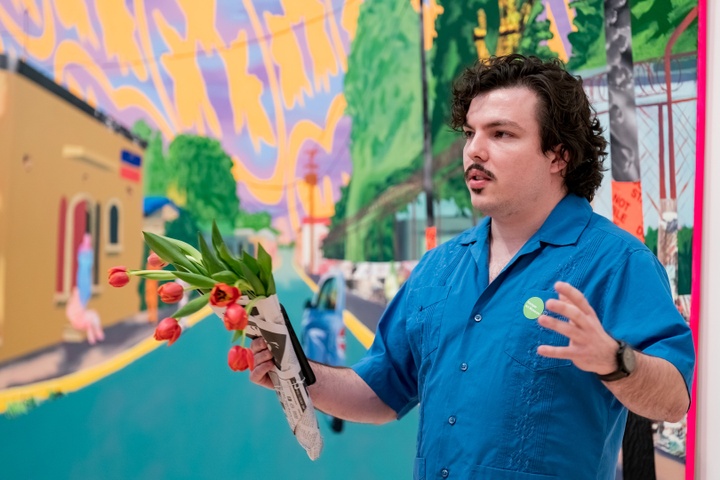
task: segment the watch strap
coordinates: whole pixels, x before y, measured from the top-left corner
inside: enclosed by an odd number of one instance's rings
[[[618,344],[618,349],[616,353],[616,357],[617,369],[611,373],[602,375],[596,374],[599,379],[605,382],[610,382],[618,380],[625,378],[629,376],[631,372],[626,369],[624,363],[623,354],[624,356],[624,349],[631,348],[626,342],[619,340],[615,340]]]

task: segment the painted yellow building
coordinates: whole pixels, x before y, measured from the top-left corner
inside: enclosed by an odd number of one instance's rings
[[[85,233],[90,233],[94,262],[91,272],[91,295],[86,308],[96,310],[103,326],[110,326],[138,312],[138,294],[136,288],[113,289],[106,284],[107,270],[116,264],[138,269],[142,262],[142,207],[141,158],[144,146],[126,130],[23,62],[0,56],[0,225],[0,364],[22,357],[63,341],[82,341],[85,333],[73,329],[66,317],[65,308],[76,281],[78,247]]]

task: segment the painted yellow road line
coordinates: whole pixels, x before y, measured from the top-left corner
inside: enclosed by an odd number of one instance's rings
[[[343,315],[343,320],[345,325],[364,347],[368,349],[371,345],[374,339],[374,333],[364,324],[359,320],[348,310],[344,310]]]
[[[17,387],[13,387],[0,391],[0,414],[6,412],[9,405],[15,402],[21,402],[31,399],[42,401],[54,394],[60,393],[65,394],[79,390],[123,368],[148,353],[165,344],[149,337],[133,347],[100,364],[60,377]],[[186,318],[187,327],[194,325],[214,312],[208,307],[207,307]]]
[[[370,347],[374,339],[374,333],[348,310],[343,310],[343,321],[345,325],[356,338],[366,349]],[[299,276],[312,290],[316,292],[318,288],[317,284],[311,279],[297,263],[296,261],[293,261],[293,266]]]

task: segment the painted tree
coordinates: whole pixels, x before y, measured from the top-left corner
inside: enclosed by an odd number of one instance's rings
[[[536,56],[543,59],[557,58],[557,54],[544,43],[554,37],[550,29],[550,21],[546,19],[544,20],[538,20],[538,16],[543,13],[545,7],[544,2],[538,1],[533,1],[531,5],[531,9],[529,17],[523,28],[522,36],[516,52],[528,56]]]
[[[141,120],[133,125],[132,132],[147,143],[143,159],[143,187],[145,196],[166,196],[168,183],[168,175],[165,158],[163,150],[163,140],[160,132],[152,129],[145,121]]]
[[[357,32],[348,61],[348,71],[344,81],[348,115],[352,118],[351,145],[350,149],[353,163],[353,181],[348,191],[346,217],[351,218],[381,193],[390,178],[394,182],[402,181],[401,171],[409,168],[420,154],[422,146],[421,95],[418,17],[409,2],[389,2],[382,0],[368,0],[361,6]],[[356,222],[346,233],[346,257],[356,261],[365,259],[365,239],[371,234],[368,222]]]
[[[661,58],[664,54],[666,46],[673,32],[692,9],[698,5],[698,0],[637,0],[631,3],[631,16],[633,35],[634,58],[638,61]],[[695,21],[680,35],[673,48],[673,54],[692,52],[697,51],[697,21]]]
[[[233,162],[217,140],[193,135],[179,135],[170,143],[166,159],[169,176],[168,197],[191,212],[201,228],[208,230],[214,219],[221,228],[228,229],[234,227],[239,208],[236,181],[231,172]]]
[[[568,39],[572,46],[572,55],[568,62],[568,69],[578,71],[605,66],[606,56],[605,51],[604,0],[577,0],[569,2],[569,7],[575,9],[576,15],[573,21],[576,31],[568,34]]]

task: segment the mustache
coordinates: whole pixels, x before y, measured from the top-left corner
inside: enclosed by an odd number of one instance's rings
[[[466,169],[464,175],[466,183],[469,181],[473,170],[477,170],[492,180],[496,179],[493,173],[488,170],[482,165],[477,163],[473,163]]]

